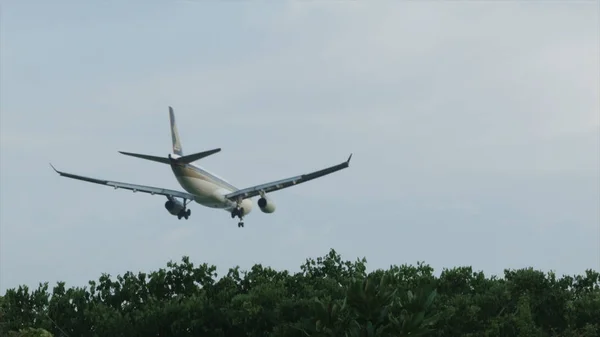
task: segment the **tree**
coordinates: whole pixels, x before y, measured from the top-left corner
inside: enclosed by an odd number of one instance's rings
[[[25,329],[20,329],[18,332],[12,331],[8,333],[8,337],[54,337],[51,333],[44,329],[40,328],[23,328]]]
[[[219,279],[216,267],[205,264],[195,265],[185,255],[179,263],[169,262],[166,267],[146,274],[132,271],[115,277],[105,274],[83,287],[67,287],[64,282],[58,282],[51,290],[46,282],[33,291],[24,285],[7,291],[0,299],[0,336],[62,336],[64,331],[68,336],[172,336],[279,336],[284,337],[319,336],[377,337],[394,336],[599,336],[600,327],[600,273],[590,270],[581,275],[557,277],[554,273],[545,273],[532,269],[506,270],[502,278],[489,277],[466,266],[443,270],[439,277],[434,276],[433,268],[421,262],[367,272],[366,259],[345,262],[333,248],[325,256],[307,259],[296,274],[277,270],[258,264],[246,271],[234,267]]]

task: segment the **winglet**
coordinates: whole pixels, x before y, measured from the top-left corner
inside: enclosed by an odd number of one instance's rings
[[[352,153],[351,153],[346,162],[348,164],[349,164],[352,157]]]
[[[50,162],[49,164],[55,172],[59,173],[60,175],[60,173]]]

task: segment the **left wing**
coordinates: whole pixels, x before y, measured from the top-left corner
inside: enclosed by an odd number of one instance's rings
[[[137,192],[137,191],[146,193],[162,195],[170,197],[177,197],[189,200],[194,200],[195,196],[191,194],[179,191],[147,186],[126,183],[99,179],[76,175],[59,171],[51,164],[50,165],[59,175],[70,178],[113,187],[116,189],[121,188]]]
[[[234,201],[240,198],[242,199],[254,197],[262,193],[266,193],[275,191],[289,187],[311,180],[330,174],[348,167],[352,156],[351,153],[349,157],[345,162],[317,171],[268,183],[255,186],[235,191],[224,196],[225,198]]]

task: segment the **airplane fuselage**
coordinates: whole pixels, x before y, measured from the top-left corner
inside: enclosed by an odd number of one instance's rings
[[[230,200],[224,197],[227,194],[239,190],[222,178],[197,165],[189,164],[182,164],[174,163],[170,165],[177,180],[182,188],[195,196],[194,202],[207,207],[214,208],[223,209],[230,212],[237,206],[236,202]],[[240,206],[243,208],[245,215],[251,212],[253,203],[251,199],[244,199]]]

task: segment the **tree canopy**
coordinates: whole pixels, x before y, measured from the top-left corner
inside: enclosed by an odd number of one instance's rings
[[[386,270],[366,271],[366,259],[345,262],[333,248],[326,256],[306,259],[299,273],[281,272],[257,263],[249,271],[241,271],[238,267],[229,269],[226,275],[219,277],[216,266],[205,264],[194,265],[185,255],[179,263],[169,262],[166,267],[149,273],[131,271],[113,278],[107,273],[83,287],[67,287],[64,282],[58,282],[51,290],[48,283],[41,283],[35,291],[23,285],[6,291],[0,298],[0,336],[22,337],[71,336],[109,337],[186,336],[346,336],[350,337],[395,336],[600,336],[600,276],[597,271],[587,270],[581,275],[557,277],[553,272],[546,273],[533,269],[505,270],[503,277],[488,277],[468,266],[442,270],[440,276],[435,276],[433,268],[425,264],[393,266]]]

